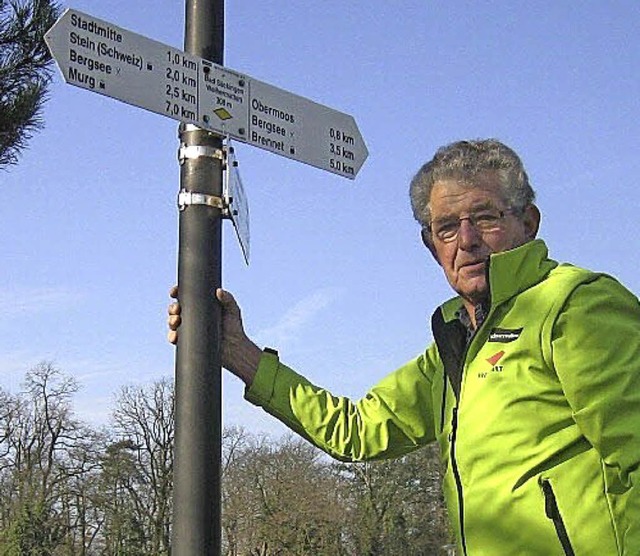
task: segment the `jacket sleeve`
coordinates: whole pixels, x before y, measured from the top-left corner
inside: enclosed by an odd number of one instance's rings
[[[357,403],[347,398],[334,396],[326,390],[316,386],[280,362],[276,354],[264,352],[255,379],[244,395],[247,400],[261,407],[334,458],[344,461],[357,461],[388,458],[403,455],[434,439],[434,424],[432,408],[431,378],[434,366],[432,361],[436,350],[431,349],[389,375],[375,386]]]
[[[619,533],[623,545],[621,554],[640,554],[640,306],[639,299],[612,278],[600,274],[594,281],[577,287],[569,298],[554,327],[552,345],[554,364],[576,422],[585,436],[601,456],[608,482],[608,492],[621,495],[617,499],[624,505],[622,526]]]

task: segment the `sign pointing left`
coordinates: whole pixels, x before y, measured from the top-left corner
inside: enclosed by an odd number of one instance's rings
[[[187,53],[117,27],[111,24],[74,10],[67,10],[46,34],[45,40],[67,83],[96,92],[186,123],[198,124],[198,79],[199,59]]]
[[[203,59],[118,27],[112,24],[74,10],[67,10],[47,33],[45,39],[67,83],[93,91],[151,111],[252,145],[351,179],[355,177],[369,153],[353,117],[315,102]]]

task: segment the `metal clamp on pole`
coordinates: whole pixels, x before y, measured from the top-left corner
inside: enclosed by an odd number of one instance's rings
[[[196,159],[204,157],[217,159],[223,161],[224,159],[224,152],[220,149],[209,146],[193,145],[188,146],[183,143],[180,146],[178,153],[178,159],[181,166],[188,159]]]
[[[178,199],[178,207],[181,212],[188,206],[193,205],[205,205],[219,209],[224,212],[227,212],[227,206],[225,202],[221,197],[200,193],[188,191],[183,189],[179,192]]]

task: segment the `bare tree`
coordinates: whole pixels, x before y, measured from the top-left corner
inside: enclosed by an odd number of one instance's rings
[[[138,556],[149,553],[146,547],[149,534],[145,529],[146,524],[141,521],[142,505],[139,499],[141,495],[140,489],[144,487],[144,481],[140,472],[137,454],[138,447],[132,440],[122,440],[109,443],[102,457],[102,472],[97,486],[98,494],[96,499],[102,525],[101,536],[103,553],[108,555],[115,554],[122,556]]]
[[[51,58],[43,39],[45,33],[55,22],[58,12],[57,4],[51,0],[0,0],[0,169],[17,162],[19,152],[24,148],[34,132],[42,127],[41,111],[50,78]]]
[[[133,514],[132,519],[137,522],[144,533],[145,554],[157,556],[170,553],[170,539],[174,436],[174,397],[173,384],[167,380],[160,380],[147,387],[124,387],[120,392],[113,415],[116,434],[120,442],[117,454],[120,464],[130,463],[134,465],[126,469],[128,477],[126,486]],[[116,456],[114,451],[112,459]]]
[[[13,463],[14,438],[19,425],[21,410],[21,405],[18,397],[0,389],[0,493],[3,493],[0,497],[0,548],[4,545],[4,539],[12,521],[13,511],[12,496],[14,480]]]
[[[351,550],[354,554],[374,556],[382,556],[400,554],[415,555],[440,553],[442,547],[450,542],[450,537],[442,493],[438,453],[435,445],[417,451],[398,460],[381,461],[352,464],[334,464],[337,470],[345,480],[350,509],[349,520],[352,525],[349,537]]]
[[[300,439],[288,437],[276,443],[266,438],[248,438],[236,435],[232,436],[234,455],[226,464],[223,485],[223,508],[222,517],[226,550],[229,556],[247,555],[258,556],[314,554],[319,555],[341,555],[341,531],[344,523],[339,491],[336,487],[336,476],[332,473],[328,462],[317,449]]]
[[[1,413],[0,436],[0,476],[3,488],[2,511],[2,532],[0,543],[3,554],[30,555],[77,554],[85,551],[92,536],[85,530],[86,536],[79,538],[76,533],[86,518],[76,503],[77,493],[89,476],[97,471],[96,446],[100,436],[74,418],[71,408],[71,401],[78,388],[76,383],[49,363],[41,363],[26,374],[23,393],[15,396],[2,394],[6,405]]]

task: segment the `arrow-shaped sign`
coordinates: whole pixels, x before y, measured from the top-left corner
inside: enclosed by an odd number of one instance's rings
[[[298,161],[353,179],[368,156],[368,151],[353,117],[224,67],[131,32],[89,15],[73,10],[66,10],[45,36],[45,40],[67,83],[90,90],[183,122],[192,124]]]

